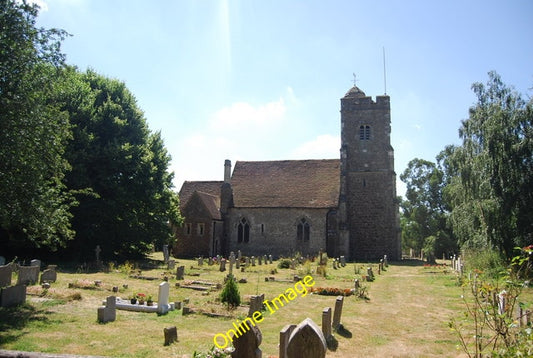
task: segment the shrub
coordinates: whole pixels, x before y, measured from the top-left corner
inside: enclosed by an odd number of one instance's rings
[[[240,295],[237,284],[233,275],[229,274],[227,278],[225,285],[220,295],[220,299],[222,303],[226,303],[228,305],[228,309],[236,307],[240,305],[241,301]]]
[[[278,268],[282,269],[286,269],[290,268],[291,262],[291,260],[289,259],[280,259],[278,263]]]
[[[484,276],[491,278],[499,278],[501,275],[506,273],[506,265],[501,253],[492,249],[488,249],[484,250],[466,250],[463,254],[465,265],[465,272],[476,271],[480,271],[484,273]]]

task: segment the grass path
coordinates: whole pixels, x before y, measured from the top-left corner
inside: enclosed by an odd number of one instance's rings
[[[242,320],[248,309],[243,307],[236,311],[231,319],[213,318],[198,314],[183,316],[178,310],[159,317],[153,314],[117,311],[117,321],[103,325],[96,322],[96,308],[110,293],[110,288],[128,283],[129,288],[119,293],[123,298],[137,292],[157,295],[157,282],[132,279],[117,271],[110,273],[77,274],[73,273],[60,273],[52,290],[58,295],[68,296],[77,291],[67,288],[69,283],[79,280],[101,280],[107,289],[78,291],[83,299],[67,302],[59,298],[28,296],[30,307],[19,313],[0,309],[0,320],[11,320],[0,323],[0,349],[7,349],[115,357],[177,357],[190,356],[194,350],[204,351],[212,346],[214,335],[232,328],[232,321],[238,318]],[[452,316],[458,317],[463,309],[460,298],[462,291],[455,283],[455,276],[441,269],[427,268],[413,262],[390,265],[387,271],[377,276],[374,282],[362,284],[368,287],[369,300],[358,299],[353,296],[345,298],[341,322],[347,331],[335,334],[338,344],[336,351],[328,351],[327,357],[462,357],[462,351],[456,349],[458,340],[446,325]],[[306,295],[295,299],[271,315],[267,314],[260,326],[263,336],[262,351],[265,358],[278,355],[279,331],[287,324],[297,324],[308,316],[320,326],[323,307],[334,307],[335,296]],[[249,283],[239,284],[239,289],[245,300],[248,295],[264,293],[268,300],[294,285],[289,281],[293,274],[301,274],[310,267],[293,270],[278,270],[275,282],[265,282],[263,277],[271,275],[270,271],[275,268],[275,264],[252,267],[245,273],[238,273],[237,278],[246,277]],[[175,287],[175,279],[171,278],[171,301],[181,301],[185,298],[190,298],[192,309],[225,312],[215,301],[218,292],[205,296],[198,292]],[[315,287],[353,288],[354,268],[367,266],[350,264],[338,271],[328,267],[328,279],[315,276]],[[226,273],[221,273],[213,266],[198,267],[193,260],[179,260],[186,268],[186,275],[192,272],[200,273],[200,279],[221,282]],[[179,342],[167,347],[163,346],[163,327],[177,325]],[[164,276],[164,269],[145,271],[148,276]]]
[[[394,265],[369,286],[370,300],[366,303],[348,304],[343,314],[343,323],[352,333],[352,339],[339,338],[339,348],[337,352],[327,355],[333,357],[461,357],[461,352],[456,349],[457,339],[447,326],[449,319],[461,309],[460,288],[455,285],[453,275],[444,273],[440,270],[418,266]]]

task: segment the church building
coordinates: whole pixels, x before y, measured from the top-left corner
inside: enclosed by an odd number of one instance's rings
[[[322,249],[331,257],[345,256],[351,260],[375,260],[387,255],[390,260],[401,260],[400,233],[398,203],[396,197],[396,175],[394,171],[394,152],[390,142],[390,99],[388,95],[378,96],[374,100],[354,85],[341,100],[341,145],[340,159],[262,161],[237,161],[233,169],[230,160],[225,160],[223,181],[185,181],[179,193],[181,214],[184,218],[184,225],[176,229],[176,242],[173,253],[178,257],[189,257],[227,255],[240,249],[243,255],[258,255],[288,256],[298,252],[303,255],[316,254]]]

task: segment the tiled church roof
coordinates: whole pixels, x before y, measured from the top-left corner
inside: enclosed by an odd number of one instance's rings
[[[223,182],[221,181],[185,181],[182,186],[179,193],[180,205],[182,208],[187,203],[194,192],[196,191],[204,193],[220,198],[220,189]]]
[[[322,208],[337,207],[338,203],[340,184],[340,160],[336,159],[329,160],[296,160],[274,161],[237,161],[231,178],[234,200],[234,207],[288,207],[311,208]]]
[[[213,195],[202,192],[197,191],[196,193],[208,211],[211,218],[213,219],[220,220],[222,219],[220,211],[220,195]]]

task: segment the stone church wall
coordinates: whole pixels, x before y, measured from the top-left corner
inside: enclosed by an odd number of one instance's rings
[[[227,252],[241,250],[243,255],[254,256],[271,254],[276,258],[280,256],[288,256],[300,251],[301,255],[316,254],[322,249],[326,249],[326,217],[329,209],[285,208],[231,208],[228,215],[226,231],[228,247]],[[243,216],[250,225],[250,239],[248,243],[239,243],[237,239],[238,231],[237,227]],[[310,226],[310,237],[308,242],[297,240],[297,225],[303,217]]]

